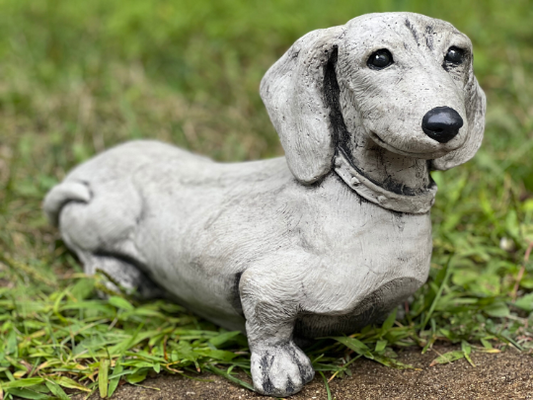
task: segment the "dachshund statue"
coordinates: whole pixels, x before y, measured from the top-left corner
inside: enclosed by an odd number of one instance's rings
[[[286,396],[296,393],[315,376],[310,360],[296,343],[321,336],[348,334],[382,318],[411,295],[427,280],[432,250],[430,211],[437,190],[429,171],[445,170],[470,160],[481,144],[484,129],[485,97],[473,73],[472,42],[449,23],[413,13],[365,14],[341,26],[313,31],[302,37],[270,68],[261,82],[260,93],[285,151],[285,157],[241,163],[220,163],[156,141],[135,141],[110,149],[74,169],[45,199],[44,209],[51,221],[59,226],[65,244],[77,254],[89,275],[100,268],[121,284],[148,298],[162,294],[224,328],[246,332],[251,350],[251,370],[255,391],[272,396]]]

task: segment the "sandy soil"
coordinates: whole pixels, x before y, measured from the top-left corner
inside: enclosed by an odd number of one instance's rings
[[[510,350],[497,354],[473,353],[471,357],[477,367],[472,367],[465,359],[449,364],[430,367],[430,363],[441,353],[452,349],[440,346],[424,355],[417,349],[407,350],[400,354],[400,360],[413,365],[421,370],[394,370],[368,360],[360,360],[355,362],[352,369],[353,376],[334,380],[330,384],[332,397],[337,400],[368,399],[469,399],[533,399],[533,357]],[[176,376],[161,376],[146,380],[142,387],[125,384],[118,388],[113,398],[119,400],[164,400],[168,399],[185,400],[223,400],[267,399],[262,396],[232,384],[218,376],[203,374],[200,378],[209,380],[209,382],[200,382]],[[322,377],[318,376],[299,393],[289,398],[295,400],[306,399],[328,399]],[[90,400],[100,399],[98,395]],[[149,389],[145,387],[152,387],[160,390]]]

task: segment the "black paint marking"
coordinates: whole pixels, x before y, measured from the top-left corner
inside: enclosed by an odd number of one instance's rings
[[[293,393],[295,389],[294,386],[293,382],[291,381],[290,377],[288,377],[285,389],[286,393],[290,395],[291,394]]]
[[[368,176],[360,169],[356,166],[352,159],[346,151],[338,146],[337,151],[344,152],[344,157],[357,172],[376,185],[397,194],[409,196],[414,196],[425,193],[426,189],[432,187],[434,183],[432,182],[425,188],[415,189],[387,178],[384,183],[380,183]]]
[[[346,127],[340,106],[339,98],[340,96],[340,88],[337,79],[335,69],[338,57],[338,47],[334,46],[329,57],[328,61],[325,66],[324,77],[324,100],[329,110],[329,116],[333,132],[333,140],[336,145],[347,149],[350,135]]]
[[[232,286],[229,292],[230,294],[230,298],[229,300],[234,310],[238,312],[242,316],[244,316],[242,304],[241,300],[239,287],[241,278],[243,273],[244,272],[240,272],[235,274],[233,279]]]
[[[414,27],[408,18],[406,18],[404,22],[405,26],[409,29],[417,44],[418,46],[419,44],[419,40],[418,35]]]
[[[84,184],[87,188],[89,193],[90,199],[89,201],[93,199],[94,195],[94,194],[92,190],[91,186],[89,182],[84,180],[81,180],[80,183]]]
[[[273,356],[269,363],[268,356],[269,358],[269,354],[267,351],[264,356],[260,360],[259,365],[261,369],[262,377],[262,384],[263,390],[266,394],[270,394],[274,392],[274,387],[268,374],[273,360]]]
[[[300,361],[296,355],[296,351],[294,349],[292,353],[291,351],[291,355],[293,359],[299,370],[302,381],[303,385],[304,384],[310,381],[314,376],[314,370],[307,365],[303,365]]]
[[[393,210],[389,210],[395,217],[399,218],[403,217],[406,213],[398,211]],[[404,224],[405,224],[405,222],[401,222]]]
[[[443,69],[448,72],[452,71],[457,65],[450,63],[445,60],[444,60],[442,64]]]
[[[137,216],[135,220],[135,225],[136,223],[137,227],[144,221],[146,217],[146,213],[148,209],[147,205],[146,207],[147,202],[144,195],[142,191],[138,191],[139,196],[141,201],[141,210],[139,214]]]
[[[426,44],[430,51],[434,49],[434,45],[433,32],[434,34],[433,27],[429,25],[427,26],[426,27],[426,34],[425,36]]]
[[[389,175],[382,184],[378,185],[385,189],[401,195],[414,196],[424,193],[426,189],[414,189],[410,187],[406,186],[402,183],[396,181]]]

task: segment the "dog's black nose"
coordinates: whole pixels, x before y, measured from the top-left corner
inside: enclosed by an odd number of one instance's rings
[[[427,112],[422,121],[422,129],[429,137],[441,143],[446,143],[452,139],[458,134],[459,130],[463,125],[463,120],[459,114],[454,109],[447,107],[437,107]]]

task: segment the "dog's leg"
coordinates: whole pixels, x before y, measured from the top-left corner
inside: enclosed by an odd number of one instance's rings
[[[280,268],[277,273],[274,267],[269,269],[249,269],[242,276],[240,286],[241,299],[246,320],[246,330],[251,351],[251,371],[255,390],[262,394],[283,397],[291,395],[301,390],[306,383],[313,379],[314,373],[310,360],[298,346],[294,343],[292,335],[299,308],[298,294],[299,288],[297,273],[292,278],[288,276],[287,268]]]
[[[128,294],[132,294],[144,299],[160,298],[164,296],[163,290],[159,288],[130,260],[124,257],[116,256],[109,254],[94,254],[87,252],[77,252],[78,255],[84,266],[84,272],[88,275],[93,275],[101,271],[109,277],[113,281],[106,283],[106,287],[109,291],[118,293],[120,290],[117,285]],[[105,293],[100,293],[101,296],[105,296]]]
[[[105,284],[111,292],[120,292],[118,285],[127,292],[145,299],[162,297],[163,293],[143,272],[145,264],[133,240],[142,210],[140,197],[135,188],[127,179],[114,181],[106,187],[100,186],[96,192],[92,184],[82,181],[67,181],[55,187],[47,196],[44,203],[44,208],[50,219],[60,227],[62,237],[68,248],[75,252],[82,263],[86,274],[93,275],[99,270],[110,277],[112,281]],[[105,293],[100,290],[100,296],[105,297]]]

